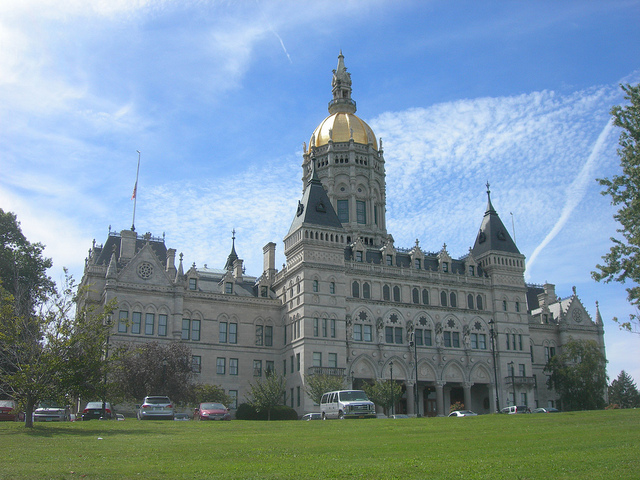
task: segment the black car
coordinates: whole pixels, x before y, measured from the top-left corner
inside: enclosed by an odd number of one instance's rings
[[[105,402],[104,418],[102,413],[103,403],[102,401],[97,401],[95,402],[88,402],[86,406],[81,415],[82,420],[101,419],[111,419],[115,418],[115,414],[109,402]]]

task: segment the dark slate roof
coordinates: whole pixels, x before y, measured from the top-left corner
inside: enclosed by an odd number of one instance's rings
[[[306,187],[301,201],[299,201],[297,212],[289,231],[291,233],[298,229],[302,224],[342,229],[342,225],[320,181],[317,176],[314,168],[313,174]]]
[[[112,255],[115,252],[117,260],[120,255],[121,238],[120,235],[114,232],[110,232],[106,242],[102,247],[96,246],[94,250],[95,265],[108,265]],[[162,264],[166,266],[167,249],[164,241],[159,240],[152,237],[149,241],[152,250]],[[143,237],[137,236],[135,252],[137,253],[146,244],[147,240]]]
[[[475,258],[489,251],[495,251],[520,254],[518,249],[491,203],[490,195],[490,191],[487,189],[488,202],[486,211],[477,237],[472,252]]]
[[[541,307],[538,300],[538,295],[544,293],[544,288],[540,286],[536,285],[527,284],[526,299],[527,297],[527,308],[529,312],[535,310]]]
[[[234,230],[234,235],[232,238],[232,248],[225,265],[225,270],[229,270],[233,269],[234,262],[239,258],[236,252],[235,247],[235,232]]]

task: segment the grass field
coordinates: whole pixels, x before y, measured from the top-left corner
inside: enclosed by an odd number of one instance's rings
[[[38,424],[30,431],[20,423],[0,423],[0,479],[105,479],[142,478],[148,479],[265,478],[300,479],[321,478],[412,479],[640,479],[640,409],[591,412],[524,415],[490,415],[462,418],[434,418],[351,420],[347,421],[209,422],[135,421],[86,422]]]

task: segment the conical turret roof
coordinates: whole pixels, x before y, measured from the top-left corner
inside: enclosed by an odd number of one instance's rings
[[[517,247],[493,206],[490,197],[489,183],[487,183],[487,193],[488,201],[486,210],[472,252],[475,258],[487,252],[492,251],[520,254]]]

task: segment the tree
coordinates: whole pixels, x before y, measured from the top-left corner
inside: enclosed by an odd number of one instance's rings
[[[621,408],[635,408],[640,407],[640,394],[631,376],[622,370],[617,378],[611,384],[608,388],[609,403],[617,405]]]
[[[264,380],[259,380],[254,384],[250,383],[249,404],[255,408],[259,412],[265,410],[267,413],[267,420],[271,420],[271,409],[276,406],[281,404],[285,390],[286,382],[284,377],[273,372],[269,372]]]
[[[110,307],[96,311],[83,310],[77,313],[73,311],[75,283],[68,277],[61,293],[55,291],[35,314],[22,314],[23,306],[16,305],[15,298],[0,286],[0,370],[0,393],[11,397],[25,408],[25,425],[32,428],[32,413],[38,401],[47,400],[66,401],[69,396],[93,394],[101,390],[101,380],[105,367],[104,350],[109,327],[105,319],[111,314]]]
[[[614,317],[614,321],[619,322],[621,328],[640,334],[640,317],[638,311],[640,304],[640,236],[640,85],[621,85],[629,104],[625,106],[614,106],[611,110],[614,125],[621,128],[618,153],[623,174],[597,180],[606,189],[600,193],[611,196],[611,204],[620,207],[613,218],[623,226],[616,231],[622,235],[622,239],[611,238],[613,245],[608,253],[602,257],[605,263],[596,265],[597,271],[592,272],[592,276],[595,280],[607,283],[613,281],[624,283],[628,280],[636,284],[626,289],[629,301],[636,309],[636,313],[630,314],[628,322],[620,321]]]
[[[45,301],[55,290],[55,284],[47,275],[47,269],[53,265],[51,259],[43,257],[44,246],[39,243],[31,244],[23,234],[15,214],[0,209],[0,283],[8,293],[14,297],[14,307],[19,314],[25,315],[34,313],[36,307]]]
[[[166,343],[151,342],[135,346],[127,344],[113,346],[112,365],[109,377],[109,391],[112,398],[140,401],[147,395],[167,395],[175,402],[189,402],[193,376],[191,360],[192,356],[190,347],[181,342],[174,342]]]
[[[607,386],[606,359],[600,347],[592,340],[578,340],[570,339],[566,344],[562,346],[561,353],[552,357],[543,370],[549,375],[547,386],[558,393],[564,410],[585,410],[600,409],[605,406],[604,396]]]
[[[371,401],[380,406],[388,413],[391,406],[396,404],[397,399],[402,395],[402,389],[401,385],[395,382],[391,382],[390,380],[378,380],[372,384],[364,384],[363,389]]]
[[[305,375],[305,391],[314,402],[315,404],[319,404],[324,393],[333,391],[342,390],[344,387],[344,377],[340,376],[335,376],[320,374],[316,374],[312,375]]]

